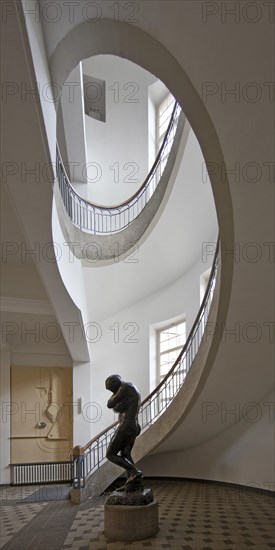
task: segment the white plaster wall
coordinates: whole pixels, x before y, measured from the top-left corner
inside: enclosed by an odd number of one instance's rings
[[[54,199],[53,206],[52,222],[54,243],[58,244],[58,267],[63,281],[71,297],[82,313],[84,324],[83,330],[76,326],[71,334],[72,338],[80,338],[85,344],[86,340],[86,328],[89,322],[89,316],[87,308],[87,299],[83,282],[83,274],[81,262],[70,251],[64,239],[60,226]],[[97,418],[98,414],[96,409],[93,405],[91,395],[92,383],[91,366],[89,362],[73,362],[73,395],[74,411],[73,416],[73,445],[85,445],[91,438],[92,428]]]
[[[270,392],[261,402],[245,403],[240,404],[240,409],[236,409],[236,423],[218,436],[202,445],[179,452],[155,453],[144,458],[139,464],[145,476],[171,476],[225,481],[275,491],[274,474],[275,467],[274,452],[275,442],[274,425],[275,411],[274,392]],[[224,415],[220,407],[216,412],[220,417],[220,423],[225,422]],[[203,426],[197,426],[198,431],[202,428],[208,429],[205,422]],[[232,409],[227,414],[232,416]]]
[[[56,150],[56,116],[55,103],[57,95],[61,92],[55,82],[52,89],[48,61],[46,55],[41,22],[43,18],[38,17],[39,9],[38,3],[34,0],[29,1],[23,4],[26,12],[26,25],[33,59],[33,63],[37,81],[47,138],[47,144],[49,148],[53,165],[55,168]],[[85,310],[85,302],[83,292],[82,279],[80,266],[80,262],[75,259],[71,266],[68,249],[63,245],[64,241],[55,208],[55,203],[53,200],[53,212],[52,216],[53,236],[53,240],[57,245],[56,249],[57,253],[57,262],[64,283],[70,295],[76,304],[81,310]],[[72,76],[78,85],[74,87],[74,94],[76,101],[71,105],[81,111],[79,104],[81,96],[79,83],[80,77],[80,66],[73,71]],[[64,107],[68,107],[69,99],[68,94],[64,94],[63,101]],[[79,282],[76,284],[72,284],[73,280]]]
[[[22,101],[18,101],[18,97],[13,97],[13,104],[8,106],[5,111],[7,118],[11,112],[15,126],[7,124],[5,144],[7,148],[8,159],[12,151],[19,166],[36,166],[39,176],[34,187],[30,178],[23,187],[18,176],[9,184],[9,193],[17,211],[21,226],[31,249],[38,245],[41,251],[45,245],[49,251],[52,241],[51,223],[52,189],[55,171],[56,127],[56,114],[53,93],[52,83],[43,40],[43,34],[40,17],[27,15],[26,20],[27,32],[26,36],[20,12],[17,18],[9,18],[10,28],[6,27],[8,36],[14,36],[15,41],[12,51],[18,48],[18,66],[10,62],[7,77],[10,81],[16,81],[22,79],[22,85],[31,90],[22,109]],[[46,253],[37,263],[38,270],[59,322],[62,329],[64,321],[82,322],[81,313],[74,305],[64,286],[54,260],[48,257]],[[64,337],[72,356],[78,360],[88,360],[87,347],[78,345],[77,341],[70,342],[65,330]],[[39,7],[37,2],[24,3],[24,8],[29,9]],[[35,93],[36,85],[40,93],[40,103]],[[55,93],[58,86],[55,82]]]
[[[204,181],[204,161],[200,147],[193,131],[187,129],[187,137],[182,155],[179,159],[179,168],[176,172],[174,185],[170,195],[159,218],[152,223],[153,227],[147,238],[131,250],[131,254],[123,261],[115,261],[107,266],[101,266],[100,261],[90,262],[85,262],[84,278],[90,317],[96,320],[101,320],[112,317],[115,312],[128,308],[130,304],[137,302],[171,284],[189,270],[208,247],[206,243],[210,243],[209,248],[214,251],[218,230],[214,201],[210,184]],[[115,248],[120,255],[123,249],[119,246]],[[91,235],[91,244],[95,239]],[[204,272],[208,265],[204,263]]]
[[[83,275],[81,261],[75,257],[69,248],[68,244],[65,240],[59,222],[55,198],[53,198],[52,215],[52,224],[53,240],[55,247],[55,254],[59,271],[63,282],[67,290],[75,304],[82,312],[84,323],[87,321],[88,316],[86,304],[86,298],[83,280]]]
[[[59,90],[58,85],[53,89],[51,85],[51,79],[43,36],[42,21],[39,15],[39,5],[37,0],[29,0],[22,3],[22,7],[25,14],[25,18],[29,41],[33,59],[34,68],[39,94],[47,138],[47,144],[48,145],[53,166],[55,166],[56,146],[56,118],[55,103]]]
[[[1,415],[0,428],[1,445],[0,454],[0,484],[6,484],[10,483],[10,471],[9,467],[10,461],[10,414],[12,405],[10,403],[10,354],[8,349],[4,349],[1,347],[0,351],[1,357],[0,380]]]
[[[71,338],[82,341],[86,345],[86,332],[89,321],[89,316],[87,306],[87,299],[84,287],[81,261],[72,254],[63,236],[59,222],[54,198],[52,216],[53,238],[57,246],[57,264],[63,281],[71,297],[76,305],[81,310],[83,321],[83,326],[71,326]],[[91,373],[91,366],[89,362],[74,362],[73,367],[73,401],[74,405],[73,442],[74,445],[85,445],[91,438],[91,432],[94,421],[94,414],[97,419],[97,413],[91,404],[92,400],[91,393],[92,386]]]
[[[102,415],[92,427],[93,435],[99,432],[116,419],[115,415],[105,406],[110,393],[105,388],[105,379],[111,374],[118,373],[126,380],[135,383],[139,389],[143,400],[150,393],[152,385],[150,378],[150,341],[151,337],[150,325],[167,320],[185,313],[187,325],[187,332],[189,332],[199,308],[200,302],[200,276],[212,259],[208,258],[208,264],[203,263],[200,258],[187,273],[170,285],[144,299],[137,302],[128,308],[116,313],[111,317],[99,323],[95,321],[89,333],[91,350],[93,379],[92,392],[92,400],[98,404],[98,408],[102,410]],[[152,375],[154,379],[154,371]]]
[[[108,205],[117,204],[130,197],[140,186],[148,174],[148,86],[156,80],[151,74],[129,61],[115,56],[100,55],[83,61],[83,73],[89,76],[99,78],[106,81],[106,123],[96,120],[86,115],[85,120],[87,152],[87,169],[88,185],[74,185],[77,191],[84,197],[99,204]]]
[[[85,127],[85,121],[82,74],[82,63],[80,63],[71,73],[65,85],[62,90],[61,101],[62,110],[68,162],[65,167],[71,182],[75,182],[86,183],[86,150]]]
[[[91,439],[92,427],[97,419],[98,413],[97,405],[92,402],[91,395],[91,372],[90,363],[82,363],[74,363],[73,368],[73,405],[74,403],[73,412],[73,445],[85,445]]]

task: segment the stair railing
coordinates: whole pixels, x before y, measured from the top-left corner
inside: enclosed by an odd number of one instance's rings
[[[98,205],[80,197],[73,188],[71,184],[62,161],[58,145],[56,149],[56,167],[58,183],[62,199],[66,210],[73,224],[82,230],[95,234],[113,234],[118,232],[130,225],[142,211],[148,202],[156,189],[167,164],[174,140],[181,111],[179,104],[175,101],[172,113],[165,136],[155,161],[147,177],[135,194],[126,201],[114,206],[104,206]]]
[[[217,278],[218,262],[219,241],[218,239],[210,276],[201,306],[185,343],[175,362],[170,370],[157,387],[142,401],[139,413],[139,422],[142,430],[141,433],[155,422],[168,407],[181,388],[188,372],[193,362],[203,338],[204,333],[211,305]],[[73,449],[74,471],[73,486],[76,488],[81,488],[85,486],[85,479],[98,469],[106,459],[106,450],[119,422],[115,422],[101,432],[83,447],[78,446]]]

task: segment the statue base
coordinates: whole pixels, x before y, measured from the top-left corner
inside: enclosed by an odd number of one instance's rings
[[[158,508],[158,501],[154,499],[153,501],[148,504],[133,504],[133,500],[139,497],[141,498],[144,493],[148,494],[147,491],[152,492],[149,488],[142,493],[117,493],[120,497],[124,497],[131,500],[131,504],[118,503],[114,504],[106,503],[104,509],[104,531],[107,538],[116,541],[134,541],[148,538],[153,536],[159,531]]]
[[[108,496],[106,500],[106,505],[115,505],[134,506],[138,506],[147,505],[152,502],[153,502],[154,498],[153,493],[151,489],[146,489],[141,491],[132,491],[130,492],[126,490],[124,491],[119,490],[115,491]]]

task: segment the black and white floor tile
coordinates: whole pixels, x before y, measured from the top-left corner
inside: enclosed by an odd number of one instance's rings
[[[146,480],[146,486],[152,488],[159,503],[159,532],[152,538],[135,542],[120,542],[107,540],[104,534],[104,497],[75,506],[68,500],[57,500],[42,502],[26,502],[26,498],[37,491],[39,487],[1,487],[0,493],[1,515],[1,531],[0,546],[1,550],[127,550],[163,550],[268,550],[275,549],[275,500],[274,493],[266,493],[243,488],[218,484],[177,480]]]

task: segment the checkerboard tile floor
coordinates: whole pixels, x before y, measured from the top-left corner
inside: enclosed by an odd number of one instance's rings
[[[30,486],[20,486],[16,487],[8,486],[4,486],[0,487],[0,504],[8,502],[6,501],[18,500],[16,501],[22,500],[32,494],[39,489],[40,485],[32,485]]]
[[[152,488],[159,503],[159,515],[160,529],[156,536],[146,540],[125,543],[107,540],[104,535],[104,496],[94,502],[90,501],[74,507],[69,501],[61,501],[29,504],[21,502],[22,488],[9,488],[4,499],[2,487],[1,522],[1,550],[79,550],[159,550],[163,549],[182,550],[267,550],[275,548],[275,500],[274,495],[237,487],[199,482],[164,480],[146,480],[145,486]],[[27,494],[38,489],[27,488]]]
[[[43,502],[36,506],[32,505],[25,505],[25,506],[14,504],[13,506],[5,505],[1,504],[1,514],[0,549],[17,533],[34,518],[37,513],[40,512],[45,505]]]

